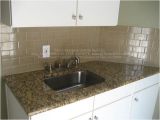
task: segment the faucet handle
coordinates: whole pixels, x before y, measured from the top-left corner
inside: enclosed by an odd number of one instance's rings
[[[77,64],[81,63],[80,62],[80,57],[76,56],[75,57],[76,62],[77,60]]]
[[[49,67],[49,72],[52,72],[52,64],[50,62]]]
[[[77,68],[77,66],[80,62],[80,58],[78,56],[74,56],[69,59],[68,60],[66,64],[66,68],[70,68],[74,66],[76,66]]]
[[[45,62],[44,67],[45,70],[50,72],[51,73],[53,69],[53,67],[52,63],[46,63]]]

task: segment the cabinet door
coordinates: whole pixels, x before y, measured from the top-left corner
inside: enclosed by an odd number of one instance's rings
[[[130,84],[125,85],[111,90],[109,91],[104,92],[95,96],[94,103],[94,109],[96,109],[105,105],[110,104],[126,97],[131,95],[132,93],[133,95],[134,87],[134,83],[130,83]]]
[[[76,15],[76,4],[77,4],[76,0],[46,0],[48,1],[43,0],[39,1],[35,0],[12,0],[11,9],[12,7],[12,26],[15,27],[34,27],[39,26],[37,27],[46,26],[74,26],[76,23],[76,18],[74,19],[73,20],[72,15]]]
[[[130,111],[131,101],[132,97],[130,96],[125,98],[124,98],[113,103],[105,106],[94,111],[93,116],[94,119],[97,120],[125,120],[129,119]]]
[[[78,12],[77,25],[80,26],[113,26],[117,25],[118,20],[119,6],[119,0],[78,0]]]
[[[73,120],[92,120],[92,112],[88,113],[87,113],[76,118],[72,119]]]
[[[158,84],[157,84],[155,85],[154,85],[151,87],[145,89],[134,94],[132,102],[131,117],[133,119],[152,119],[155,107],[156,101],[158,94]]]

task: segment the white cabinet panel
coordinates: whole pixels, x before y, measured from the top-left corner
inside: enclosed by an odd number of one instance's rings
[[[92,120],[92,112],[88,112],[90,113],[87,113],[76,118],[72,119],[73,120]]]
[[[124,98],[113,103],[98,109],[94,111],[93,119],[94,118],[96,118],[94,117],[99,118],[96,120],[125,120],[129,119],[130,109],[131,103],[131,99],[132,97],[130,96],[125,98]]]
[[[39,26],[37,27],[44,26],[75,26],[76,22],[77,21],[72,19],[72,15],[75,14],[76,16],[76,7],[77,1],[75,0],[46,0],[48,1],[42,0],[41,1],[35,0],[12,0],[12,26],[15,27],[28,27],[26,26],[32,27]]]
[[[94,107],[95,109],[104,105],[109,104],[122,98],[128,96],[132,94],[134,89],[134,83],[130,83],[132,84],[125,85],[109,91],[99,94],[95,96]]]
[[[151,86],[160,82],[160,74],[158,74],[160,73],[153,75],[137,81],[135,83],[135,91],[133,92],[136,92],[140,90],[144,89]]]
[[[132,102],[131,117],[133,119],[152,119],[155,107],[157,97],[158,93],[158,84],[157,84],[153,86],[145,89],[134,94]]]
[[[78,13],[77,20],[78,26],[113,26],[117,25],[118,20],[119,6],[120,1],[118,0],[78,0]]]
[[[5,85],[6,91],[7,105],[7,109],[8,119],[16,119],[14,120],[19,119],[28,119],[29,118],[27,114],[22,107],[19,102],[20,101],[17,101],[16,97],[15,97],[10,89],[7,85]]]
[[[8,0],[6,1],[2,1],[2,23],[4,23],[13,27],[38,27],[57,26],[113,26],[117,25],[118,20],[119,8],[119,4],[120,0]]]
[[[37,114],[38,115],[33,115],[31,118],[31,120],[49,120],[53,119],[58,120],[69,120],[75,117],[85,113],[89,112],[93,110],[93,103],[94,97],[89,97],[91,98],[84,99],[77,102],[66,105],[58,108],[54,109],[41,113]]]

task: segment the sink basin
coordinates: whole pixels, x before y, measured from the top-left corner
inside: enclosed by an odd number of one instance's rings
[[[86,87],[96,84],[103,82],[105,79],[102,77],[96,74],[89,71],[78,71],[64,75],[61,76],[48,78],[43,81],[48,85],[48,86],[54,90],[59,92],[62,91],[69,90],[75,88],[79,88]]]

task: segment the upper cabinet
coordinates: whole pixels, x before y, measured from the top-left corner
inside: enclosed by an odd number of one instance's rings
[[[78,0],[77,18],[77,25],[80,26],[116,26],[118,21],[119,5],[119,1],[115,0]]]
[[[37,27],[58,26],[113,26],[117,25],[118,21],[119,5],[120,1],[118,0],[51,0],[43,1],[45,0],[36,1],[38,0],[33,1],[29,0],[12,0],[10,1],[2,1],[2,22],[13,27]]]
[[[41,0],[11,0],[8,4],[5,0],[4,3],[4,4],[7,8],[7,4],[10,9],[10,14],[7,16],[3,16],[3,13],[2,16],[2,22],[6,23],[6,19],[9,18],[10,18],[10,25],[14,27],[32,27],[51,26],[73,26],[77,23],[74,21],[76,21],[73,17],[73,15],[76,15],[76,4],[77,4],[76,0],[69,0],[71,1],[63,0],[56,0],[58,1],[52,0],[46,0],[48,1],[43,0],[39,1]],[[3,17],[7,17],[8,18],[4,19],[3,21],[3,18]],[[3,3],[2,1],[2,5],[3,7]],[[5,11],[1,10],[4,11],[1,13],[5,12]],[[12,17],[9,17],[8,16],[11,16]]]
[[[75,21],[76,20],[72,19],[72,15],[77,13],[76,12],[75,10],[76,8],[76,0],[66,1],[62,0],[52,1],[48,1],[42,0],[44,1],[30,0],[25,0],[27,1],[21,0],[21,1],[14,0],[11,2],[12,10],[12,25],[16,27],[20,26],[24,27],[29,26],[64,26],[71,25],[71,26],[75,25]]]

